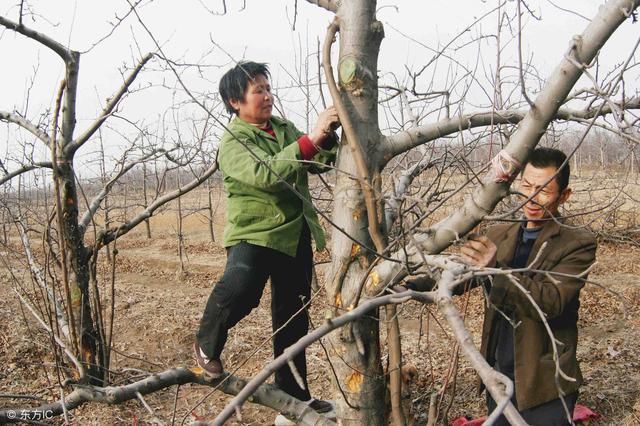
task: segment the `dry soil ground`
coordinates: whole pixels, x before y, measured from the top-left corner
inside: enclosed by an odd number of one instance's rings
[[[218,243],[209,243],[205,224],[194,214],[185,225],[185,272],[180,272],[173,214],[168,212],[153,221],[153,240],[147,240],[140,230],[118,241],[115,313],[116,317],[113,368],[117,372],[116,381],[124,383],[149,372],[158,372],[174,366],[193,366],[190,345],[212,285],[223,272],[225,251]],[[579,353],[586,381],[578,401],[603,415],[596,425],[621,425],[640,424],[640,285],[640,249],[628,246],[602,245],[598,252],[599,263],[591,277],[606,289],[589,284],[582,293]],[[48,400],[58,399],[57,380],[51,373],[48,342],[12,292],[13,281],[5,269],[0,274],[0,292],[5,300],[0,305],[0,406],[22,405],[30,401],[7,398],[7,394],[31,395]],[[116,406],[86,405],[73,412],[72,425],[91,425],[172,424],[175,403],[175,422],[188,424],[197,417],[212,419],[230,397],[201,386],[186,385],[177,389],[173,387],[144,398],[155,414],[150,414],[138,400]],[[417,366],[418,375],[411,387],[412,415],[419,424],[424,424],[430,394],[440,389],[449,369],[453,344],[435,311],[412,302],[404,306],[400,312],[405,360]],[[237,375],[250,378],[272,357],[268,339],[270,328],[269,292],[267,288],[260,306],[232,331],[223,357],[227,369],[238,369]],[[449,417],[482,414],[483,400],[475,394],[475,375],[464,359],[460,359]],[[315,396],[329,398],[331,386],[328,367],[321,346],[315,343],[308,351],[311,390]],[[232,420],[230,424],[270,425],[275,414],[271,410],[246,403],[242,421]],[[482,318],[482,302],[480,293],[472,293],[468,302],[467,321],[477,340]],[[322,293],[315,298],[311,312],[316,323],[322,320],[325,307]],[[101,267],[101,282],[108,283],[108,267]],[[19,279],[27,278],[23,271],[16,270]],[[450,404],[450,387],[443,404]],[[219,238],[221,229],[219,225],[216,229]],[[627,316],[623,317],[624,304]]]

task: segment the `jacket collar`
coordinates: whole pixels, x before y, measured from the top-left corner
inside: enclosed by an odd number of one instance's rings
[[[528,259],[528,263],[531,263],[535,258],[543,244],[548,241],[552,238],[560,233],[561,227],[561,223],[564,219],[558,216],[557,218],[547,221],[544,226],[540,234],[534,243]],[[545,256],[549,249],[546,249],[542,254],[541,260]]]
[[[511,262],[513,258],[520,233],[521,222],[517,222],[507,227],[504,234],[504,238],[498,246],[496,257],[502,263],[507,264]],[[543,243],[549,240],[560,233],[561,229],[561,225],[563,218],[559,217],[554,220],[548,220],[545,224],[540,234],[534,243],[529,256],[528,263],[532,262],[535,258]],[[546,253],[544,251],[542,255],[544,257]]]
[[[497,252],[496,256],[498,261],[504,264],[508,264],[512,260],[515,250],[519,233],[520,222],[515,222],[507,227],[504,233],[504,237],[501,243],[498,244]]]
[[[241,119],[237,116],[231,121],[231,126],[235,128],[240,128],[248,130],[262,137],[270,138],[277,141],[281,147],[284,145],[285,137],[285,132],[288,122],[285,120],[276,116],[272,116],[269,120],[276,136],[275,138],[270,134],[247,122]]]

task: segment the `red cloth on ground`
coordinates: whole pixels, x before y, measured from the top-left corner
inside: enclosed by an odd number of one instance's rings
[[[580,404],[576,404],[574,409],[573,416],[573,422],[588,420],[589,419],[600,419],[601,415],[593,411],[587,407]]]
[[[573,416],[573,422],[580,422],[591,419],[597,419],[601,418],[601,415],[593,411],[587,407],[580,404],[576,404],[574,409]],[[476,419],[470,420],[463,416],[453,419],[450,424],[452,426],[480,426],[484,423],[487,418],[486,416]]]
[[[487,418],[486,416],[480,417],[482,418],[470,420],[463,416],[461,416],[451,421],[451,426],[481,426]]]

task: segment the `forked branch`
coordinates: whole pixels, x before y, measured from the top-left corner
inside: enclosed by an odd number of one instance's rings
[[[127,77],[121,86],[109,99],[99,117],[92,123],[88,129],[74,141],[65,147],[65,152],[67,155],[71,155],[87,141],[100,127],[109,117],[136,78],[142,69],[146,64],[154,55],[153,53],[149,53],[140,60],[140,61]]]

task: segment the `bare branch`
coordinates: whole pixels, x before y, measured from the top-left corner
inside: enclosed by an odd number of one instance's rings
[[[56,53],[66,62],[73,60],[72,51],[63,45],[49,37],[25,26],[21,23],[16,23],[0,15],[0,25],[19,33],[38,42],[54,51]]]
[[[31,164],[25,165],[18,169],[5,175],[0,178],[0,185],[2,185],[15,177],[27,172],[35,169],[46,168],[52,168],[52,162],[36,162]]]
[[[72,392],[64,397],[64,401],[59,401],[37,407],[5,409],[0,410],[0,422],[4,423],[21,422],[20,416],[9,416],[8,413],[22,412],[20,410],[46,412],[56,416],[62,414],[66,410],[72,410],[88,402],[96,402],[112,405],[138,398],[138,395],[146,395],[171,386],[192,383],[215,387],[226,394],[237,395],[246,387],[247,381],[234,376],[225,376],[219,379],[212,380],[194,370],[185,368],[175,368],[160,373],[154,374],[140,381],[123,386],[98,387],[94,386],[79,386]],[[258,387],[254,392],[251,398],[252,402],[272,408],[290,417],[304,419],[305,424],[330,425],[334,423],[314,411],[306,404],[298,400],[272,385],[266,384]]]
[[[435,162],[429,158],[425,158],[420,161],[408,169],[401,175],[395,188],[394,195],[387,200],[387,204],[385,210],[385,217],[386,229],[390,229],[399,215],[400,203],[404,195],[408,190],[413,180],[424,171],[434,166]]]
[[[142,58],[135,68],[134,68],[118,90],[108,101],[97,120],[93,122],[89,128],[72,143],[68,144],[65,148],[65,154],[71,155],[87,141],[98,129],[110,115],[124,95],[127,93],[130,86],[134,81],[142,69],[146,64],[154,55],[153,53],[149,53],[144,57]]]
[[[65,316],[65,312],[62,301],[56,295],[52,288],[47,284],[44,270],[39,266],[35,257],[32,252],[29,238],[26,227],[20,218],[16,218],[15,220],[20,233],[24,251],[28,262],[30,271],[36,282],[48,295],[52,301],[55,308],[55,313],[59,328],[69,343],[72,341],[69,324]],[[77,367],[77,360],[73,358],[73,360]],[[78,371],[82,371],[81,367]]]
[[[333,12],[337,12],[338,8],[337,4],[332,0],[307,0],[309,3],[314,4],[329,11]]]
[[[508,110],[480,112],[451,118],[446,118],[437,122],[410,128],[385,139],[388,145],[389,159],[422,144],[466,130],[473,128],[489,126],[497,124],[518,124],[529,114],[531,110],[519,109],[517,110]],[[586,119],[592,118],[596,115],[604,116],[615,112],[609,104],[601,108],[593,107],[582,110],[567,108],[560,108],[553,117],[555,119],[580,121]],[[623,102],[615,104],[622,109],[640,109],[640,97],[636,96]]]
[[[187,184],[157,199],[143,211],[129,221],[123,224],[116,229],[108,230],[101,235],[100,239],[95,243],[101,246],[109,243],[115,239],[127,233],[141,222],[150,217],[160,207],[174,199],[192,190],[201,184],[218,170],[217,159],[204,173]]]
[[[323,66],[329,89],[337,111],[338,112],[343,130],[346,134],[347,140],[352,151],[356,162],[359,182],[364,195],[368,220],[368,228],[370,236],[375,245],[377,251],[382,253],[386,244],[380,229],[375,194],[373,190],[372,181],[364,156],[362,145],[353,127],[349,113],[343,104],[341,96],[334,78],[331,62],[331,49],[338,27],[338,23],[334,20],[328,29],[323,48]]]
[[[48,146],[50,145],[50,140],[49,135],[31,122],[24,117],[20,115],[15,113],[11,113],[4,111],[0,111],[0,121],[4,121],[10,123],[14,123],[28,131]]]
[[[111,189],[121,177],[137,165],[151,158],[166,154],[165,149],[160,149],[127,164],[123,164],[116,174],[108,181],[100,192],[94,197],[79,223],[80,232],[83,234],[94,216],[103,200],[109,193]]]
[[[23,304],[29,311],[43,328],[53,337],[55,341],[69,358],[77,368],[81,375],[84,375],[84,368],[81,362],[75,357],[73,353],[59,337],[55,335],[53,331],[36,312],[34,308],[28,302],[18,291],[14,289],[15,292]],[[2,412],[0,412],[0,420],[2,420]]]
[[[390,304],[396,304],[405,302],[410,299],[418,300],[424,303],[433,303],[433,294],[408,291],[409,292],[391,294],[367,300],[356,308],[326,322],[299,340],[293,345],[286,349],[284,353],[277,357],[255,376],[247,384],[237,395],[219,414],[212,424],[220,426],[233,415],[236,409],[240,407],[252,394],[258,388],[278,369],[284,365],[297,354],[313,343],[332,331],[354,321],[378,307]]]
[[[514,386],[511,380],[491,367],[473,343],[473,339],[467,329],[452,299],[451,290],[456,280],[456,275],[464,271],[464,266],[452,264],[452,270],[445,269],[438,284],[437,299],[437,305],[447,320],[465,356],[478,374],[498,405],[490,417],[494,421],[504,410],[504,414],[512,425],[523,425],[527,424],[510,401],[514,391]],[[488,419],[487,424],[494,423]]]
[[[534,107],[534,104],[529,97],[527,93],[526,88],[524,77],[522,55],[522,21],[521,4],[521,0],[517,0],[518,30],[517,34],[518,46],[518,68],[520,85],[521,93],[523,97],[526,101],[529,106]]]

